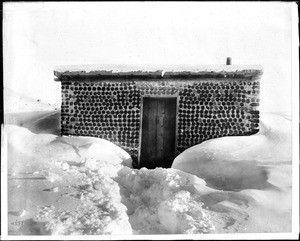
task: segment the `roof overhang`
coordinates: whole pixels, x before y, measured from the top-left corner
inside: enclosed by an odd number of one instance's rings
[[[262,66],[256,65],[202,65],[198,66],[186,65],[158,66],[145,65],[141,66],[127,65],[73,65],[69,66],[59,66],[54,68],[54,74],[57,78],[58,81],[70,80],[103,79],[127,79],[131,78],[138,79],[192,79],[196,78],[199,79],[221,79],[225,78],[240,79],[247,79],[251,80],[260,78],[263,72]]]

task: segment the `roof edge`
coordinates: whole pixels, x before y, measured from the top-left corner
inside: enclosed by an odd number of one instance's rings
[[[214,78],[218,75],[224,76],[229,75],[237,75],[242,78],[246,76],[248,77],[255,76],[260,76],[263,72],[262,66],[258,65],[197,65],[199,66],[191,65],[175,65],[155,66],[145,65],[141,66],[127,65],[73,65],[69,66],[58,66],[54,68],[54,75],[59,78],[86,77],[123,77],[127,76],[134,77],[153,77],[157,78],[180,77],[202,76],[208,78]]]

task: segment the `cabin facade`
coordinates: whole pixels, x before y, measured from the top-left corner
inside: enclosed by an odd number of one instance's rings
[[[259,104],[260,78],[263,70],[258,66],[241,66],[225,65],[223,66],[171,67],[162,68],[111,66],[66,66],[58,67],[54,70],[54,74],[61,83],[62,104],[61,109],[61,135],[92,136],[101,138],[111,141],[125,150],[132,156],[134,166],[151,168],[160,167],[170,167],[175,157],[187,148],[209,139],[226,136],[236,136],[251,135],[259,132]]]

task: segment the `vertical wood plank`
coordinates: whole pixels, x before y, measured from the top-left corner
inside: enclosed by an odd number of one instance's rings
[[[148,162],[147,148],[146,148],[148,140],[146,139],[148,138],[149,126],[148,114],[149,110],[149,102],[147,98],[144,98],[143,103],[143,111],[142,116],[143,114],[142,123],[142,132],[141,149],[141,153],[140,157],[141,161],[140,165],[145,167],[145,163]]]
[[[164,154],[164,134],[165,136],[164,129],[165,129],[163,121],[165,114],[165,101],[163,98],[159,98],[161,99],[158,99],[157,122],[157,163],[158,161],[157,165],[160,166],[163,164]]]
[[[165,118],[164,122],[165,122],[164,138],[164,142],[168,144],[164,146],[164,154],[165,152],[164,161],[164,166],[167,167],[171,167],[171,165],[175,155],[175,151],[176,123],[176,99],[167,99],[165,103]]]
[[[158,104],[158,100],[153,98],[149,98],[149,106],[148,117],[147,117],[149,121],[148,130],[148,134],[147,139],[148,139],[146,148],[148,149],[148,154],[147,152],[148,158],[148,165],[153,168],[156,166],[157,152],[157,134],[156,136],[157,131],[157,127],[156,120]]]

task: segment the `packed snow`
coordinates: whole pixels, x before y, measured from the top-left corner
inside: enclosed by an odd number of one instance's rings
[[[37,116],[35,122],[30,115],[30,129],[23,126],[28,125],[26,118],[21,120],[23,127],[6,123],[4,130],[7,140],[8,196],[8,232],[12,235],[97,235],[120,234],[190,234],[284,232],[291,231],[291,129],[291,121],[286,116],[271,114],[262,116],[261,129],[256,135],[244,137],[226,137],[210,140],[188,149],[175,159],[172,168],[140,169],[133,169],[130,155],[120,148],[107,140],[91,137],[56,136],[50,129],[59,129],[53,122],[49,122],[47,118],[54,115],[49,114]]]

